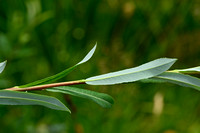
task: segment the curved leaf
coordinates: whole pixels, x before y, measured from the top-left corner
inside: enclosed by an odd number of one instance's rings
[[[131,82],[135,81],[152,77],[160,74],[167,70],[175,63],[176,59],[165,58],[162,58],[149,62],[137,67],[128,69],[115,72],[110,73],[97,76],[93,77],[91,77],[85,80],[86,83],[92,85],[109,85],[122,83]]]
[[[2,73],[6,65],[7,61],[3,61],[5,62],[1,62],[0,65],[0,73]]]
[[[45,90],[53,92],[58,92],[68,94],[79,97],[89,99],[95,102],[103,107],[107,108],[111,107],[114,102],[112,97],[106,94],[92,91],[90,90],[81,89],[74,87],[64,86],[60,86],[62,87],[56,87],[48,89]]]
[[[85,63],[86,62],[91,58],[95,51],[96,47],[97,44],[96,44],[89,53],[85,56],[83,60],[80,61],[80,62],[73,66],[59,73],[54,75],[40,80],[24,85],[18,86],[20,88],[28,87],[38,85],[44,84],[51,83],[66,76],[68,74],[75,68],[81,64]]]
[[[11,91],[5,90],[0,90],[0,104],[3,105],[41,105],[52,109],[66,111],[70,112],[70,110],[61,102],[57,99],[53,97],[47,96],[36,94],[24,92]]]
[[[187,87],[190,87],[196,89],[200,91],[200,79],[192,76],[179,73],[169,72],[165,72],[155,77],[149,79],[153,79],[154,81],[156,80],[168,82],[176,84]]]

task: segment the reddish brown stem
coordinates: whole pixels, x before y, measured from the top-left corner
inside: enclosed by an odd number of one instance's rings
[[[64,82],[56,83],[41,85],[35,86],[23,88],[19,88],[15,87],[4,89],[6,90],[21,91],[25,91],[36,90],[40,90],[48,88],[56,87],[61,86],[65,86],[74,85],[81,84],[85,84],[85,82],[81,81],[70,81],[68,82]]]

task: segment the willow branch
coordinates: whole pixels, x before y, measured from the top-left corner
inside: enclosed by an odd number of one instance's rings
[[[81,84],[85,84],[85,82],[83,81],[70,81],[68,82],[64,82],[56,83],[41,85],[35,86],[23,88],[14,87],[5,89],[5,90],[20,91],[25,91],[36,90],[40,90],[48,88],[56,87],[61,86],[65,86],[74,85]]]

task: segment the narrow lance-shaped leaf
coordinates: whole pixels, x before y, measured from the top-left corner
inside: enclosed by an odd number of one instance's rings
[[[75,68],[81,64],[85,63],[86,62],[91,58],[95,51],[96,47],[96,44],[89,53],[85,56],[83,60],[80,61],[80,62],[73,66],[59,73],[54,75],[40,80],[24,85],[18,86],[20,88],[28,87],[38,85],[44,84],[51,83],[66,76],[68,74]]]
[[[173,70],[170,72],[175,72],[188,73],[199,73],[200,71],[200,66],[196,66],[198,67],[194,67],[186,69],[179,69]]]
[[[6,65],[6,62],[8,61],[3,61],[5,62],[1,62],[0,65],[0,73],[2,73]]]
[[[36,94],[24,92],[11,91],[5,90],[0,90],[0,105],[41,105],[52,109],[65,111],[70,112],[70,110],[61,102],[57,99],[53,97],[47,96]]]
[[[123,83],[137,81],[143,79],[149,78],[160,74],[167,70],[175,63],[176,59],[165,58],[161,58],[153,61],[149,62],[137,67],[123,70],[106,74],[100,75],[99,76],[91,77],[85,80],[86,83],[92,85],[109,85]]]
[[[192,76],[179,73],[171,72],[165,72],[161,74],[152,78],[151,77],[149,81],[151,82],[152,81],[157,81],[155,80],[168,82],[172,83],[187,87],[190,87],[196,89],[200,91],[200,79]],[[152,79],[154,80],[151,80]]]
[[[107,108],[111,107],[114,102],[112,97],[106,94],[92,91],[90,90],[80,89],[75,87],[63,86],[61,87],[56,87],[48,89],[46,90],[49,91],[54,92],[58,92],[68,94],[79,97],[89,99],[95,102],[103,107]]]

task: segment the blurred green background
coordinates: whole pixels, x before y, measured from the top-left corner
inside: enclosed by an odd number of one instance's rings
[[[194,0],[100,0],[12,0],[0,0],[0,61],[9,60],[5,70],[0,76],[0,88],[6,88],[27,83],[49,76],[75,64],[83,58],[96,42],[98,42],[98,46],[95,54],[90,61],[82,65],[61,81],[66,81],[86,78],[92,76],[122,69],[133,67],[161,57],[171,57],[179,59],[173,68],[186,68],[200,65],[200,0]],[[72,110],[72,116],[65,112],[52,110],[41,106],[0,106],[0,132],[5,133],[68,133],[134,133],[200,133],[200,92],[192,89],[171,84],[135,83],[110,86],[96,86],[82,85],[79,87],[107,93],[115,98],[115,103],[111,109],[104,109],[90,101],[74,97],[51,93],[47,94],[55,96],[68,105]]]

